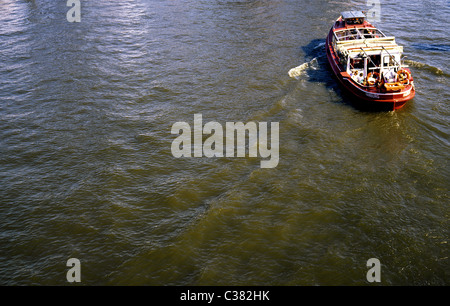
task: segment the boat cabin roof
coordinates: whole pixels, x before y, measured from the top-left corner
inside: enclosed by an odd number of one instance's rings
[[[346,24],[350,25],[357,24],[363,24],[365,20],[366,16],[365,15],[362,11],[345,11],[341,13],[341,15]]]
[[[364,18],[366,17],[364,13],[361,11],[345,11],[341,13],[341,14],[344,19],[353,18]]]

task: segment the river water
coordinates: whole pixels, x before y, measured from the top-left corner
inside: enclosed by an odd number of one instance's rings
[[[449,285],[449,109],[448,99],[450,42],[447,30],[450,10],[446,0],[381,2],[381,20],[374,24],[403,45],[416,85],[416,97],[397,112],[365,112],[353,107],[327,67],[324,45],[327,32],[342,10],[367,9],[365,1],[225,1],[165,1],[159,0],[81,1],[81,22],[68,23],[66,1],[36,0],[0,0],[0,285],[65,285],[68,258],[80,259],[82,285],[367,285],[367,260],[377,257],[381,264],[381,285]],[[201,114],[204,122],[279,122],[279,164],[273,168],[261,168],[259,157],[174,157],[170,148],[176,136],[170,132],[175,122],[186,122],[193,127],[195,114]],[[303,65],[296,78],[289,76],[290,69]]]

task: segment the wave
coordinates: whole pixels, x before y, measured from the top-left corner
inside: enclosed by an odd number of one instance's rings
[[[311,60],[311,61],[301,64],[301,65],[294,68],[290,69],[288,73],[290,77],[294,78],[298,79],[297,80],[301,78],[301,76],[308,76],[307,72],[309,69],[313,69],[314,70],[318,69],[318,64],[317,59],[316,57]]]
[[[447,52],[450,51],[450,45],[444,44],[437,44],[419,43],[414,43],[411,45],[415,48],[420,50],[433,51]]]
[[[441,69],[437,67],[424,63],[412,60],[404,60],[403,62],[409,66],[412,67],[422,69],[437,75],[442,75],[448,77],[450,77],[450,74],[449,74],[445,72]]]

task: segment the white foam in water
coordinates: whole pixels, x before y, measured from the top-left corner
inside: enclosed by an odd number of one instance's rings
[[[317,49],[323,46],[325,46],[325,42],[323,42],[317,45],[317,46],[313,48],[313,50]]]
[[[311,68],[315,70],[316,68],[317,70],[317,60],[318,59],[314,58],[312,60],[294,68],[290,69],[288,73],[290,77],[298,79],[303,75],[307,75],[307,69]]]

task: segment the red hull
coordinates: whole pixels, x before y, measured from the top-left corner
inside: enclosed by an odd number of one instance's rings
[[[344,88],[354,96],[359,103],[363,103],[367,106],[372,106],[379,107],[386,109],[396,110],[401,108],[410,100],[415,96],[415,91],[412,78],[410,80],[410,84],[406,85],[404,89],[398,92],[387,92],[382,90],[377,87],[372,87],[364,86],[355,82],[342,66],[339,63],[339,59],[335,52],[332,44],[333,34],[333,27],[332,27],[327,37],[326,44],[326,52],[328,60],[334,74]],[[408,71],[410,69],[403,68]]]

